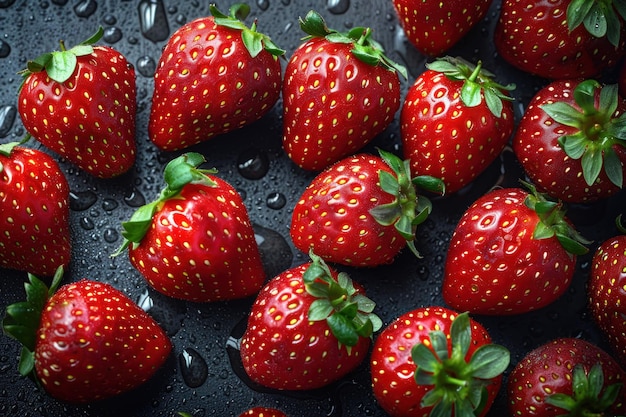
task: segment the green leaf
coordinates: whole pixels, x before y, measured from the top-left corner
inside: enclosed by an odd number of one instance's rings
[[[384,170],[379,170],[379,176],[380,188],[387,193],[397,197],[400,193],[400,186],[397,177],[388,172]]]
[[[421,371],[431,373],[435,372],[438,368],[438,364],[439,360],[433,351],[423,344],[419,343],[412,348],[411,355],[413,361]]]
[[[558,142],[563,150],[570,158],[575,159],[580,159],[584,154],[587,149],[588,140],[581,130],[573,135],[566,135],[559,138]]]
[[[320,321],[325,319],[335,310],[328,299],[319,298],[312,302],[308,311],[308,316],[309,320],[314,321]]]
[[[621,189],[623,186],[623,168],[622,163],[617,154],[612,148],[606,148],[604,155],[604,169],[607,176],[612,183]]]
[[[461,89],[461,99],[467,107],[473,107],[477,106],[482,102],[481,87],[477,82],[467,80],[463,85]]]
[[[22,347],[18,364],[18,370],[21,376],[27,376],[31,374],[34,370],[35,359],[34,356],[34,352],[25,347]]]
[[[355,346],[358,342],[360,336],[350,321],[344,316],[340,314],[333,314],[326,319],[332,333],[340,343],[346,346]]]
[[[448,341],[446,336],[443,332],[439,331],[429,331],[429,337],[431,344],[431,348],[434,352],[439,361],[443,361],[449,358],[449,354]]]
[[[579,129],[581,129],[582,114],[570,104],[563,102],[556,102],[540,105],[540,108],[546,112],[551,118],[561,124]]]
[[[50,62],[46,69],[48,76],[55,81],[59,83],[63,83],[69,79],[73,73],[77,63],[77,56],[68,51],[57,51],[52,53],[52,57]]]
[[[453,349],[460,349],[461,357],[464,358],[468,351],[471,343],[471,329],[469,316],[467,312],[465,312],[458,315],[454,320],[451,326],[450,332]]]
[[[510,352],[505,347],[493,344],[480,346],[473,354],[470,360],[470,366],[473,370],[472,374],[474,378],[489,379],[494,378],[503,373],[509,365],[510,361]]]
[[[586,182],[590,186],[594,184],[598,177],[602,169],[603,161],[603,157],[602,152],[596,149],[592,148],[588,148],[586,152],[582,155],[581,161],[583,176]]]
[[[244,30],[242,33],[242,37],[243,41],[247,48],[252,58],[254,58],[264,50],[263,39],[264,39],[263,35],[259,34],[258,32],[254,32],[249,30]]]

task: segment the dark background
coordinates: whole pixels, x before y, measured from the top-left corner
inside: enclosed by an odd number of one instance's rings
[[[40,391],[16,371],[19,345],[4,335],[0,336],[0,416],[173,416],[179,410],[198,416],[236,416],[252,405],[278,406],[290,416],[385,416],[371,394],[368,363],[340,383],[317,392],[296,394],[269,392],[248,385],[230,356],[236,357],[236,349],[228,346],[239,335],[252,299],[208,304],[195,304],[168,299],[148,289],[146,283],[124,255],[113,259],[109,256],[121,245],[120,223],[129,218],[137,206],[155,198],[163,186],[161,174],[164,164],[181,153],[160,153],[146,137],[153,82],[151,76],[167,38],[181,25],[209,13],[209,1],[0,1],[0,143],[19,140],[26,134],[16,113],[16,100],[20,77],[16,73],[40,53],[57,49],[62,38],[69,47],[89,37],[101,24],[106,30],[105,38],[98,43],[115,47],[136,66],[139,110],[137,120],[138,160],[133,170],[119,178],[107,180],[96,179],[59,158],[60,165],[71,185],[73,257],[65,282],[84,277],[113,284],[146,308],[161,323],[175,343],[171,358],[154,378],[136,391],[102,403],[78,407],[61,404]],[[293,248],[288,231],[292,207],[314,174],[300,170],[288,160],[281,148],[281,101],[268,115],[250,126],[188,149],[204,154],[212,166],[241,192],[259,236],[264,237],[261,246],[268,275],[274,275],[287,268],[307,261],[307,257]],[[522,174],[509,149],[473,184],[455,195],[434,200],[434,212],[418,231],[417,248],[425,257],[416,260],[407,250],[392,265],[366,270],[344,269],[365,286],[385,325],[404,312],[426,305],[442,304],[440,289],[446,250],[454,227],[465,208],[495,185],[517,185]],[[409,80],[402,80],[403,95],[427,62],[404,38],[389,0],[257,0],[246,22],[258,17],[258,27],[291,55],[303,35],[296,20],[313,8],[322,14],[331,28],[346,30],[356,26],[370,26],[392,59],[403,63],[409,70]],[[587,313],[585,287],[592,253],[580,257],[573,284],[562,298],[542,311],[511,317],[474,317],[489,329],[495,342],[505,345],[512,351],[512,366],[534,347],[558,336],[578,336],[606,347]],[[494,50],[492,36],[500,1],[495,1],[486,18],[448,54],[460,55],[471,61],[481,60],[502,84],[517,83],[515,108],[518,120],[529,98],[547,81],[523,75],[500,60]],[[570,207],[569,216],[583,236],[593,240],[592,251],[601,241],[617,233],[613,220],[624,208],[624,195],[591,205]],[[0,312],[9,304],[22,299],[25,273],[0,269]],[[365,149],[373,153],[375,146],[399,153],[398,116],[392,126]],[[493,417],[506,415],[504,389],[489,415]],[[217,1],[218,8],[226,13],[233,1]],[[154,12],[152,22],[145,20],[146,10]],[[26,146],[42,149],[33,139]],[[245,162],[253,162],[252,168],[240,169]],[[193,365],[185,365],[184,357]]]

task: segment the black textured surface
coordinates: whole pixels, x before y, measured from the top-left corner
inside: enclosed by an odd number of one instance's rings
[[[158,152],[147,138],[147,125],[153,84],[151,74],[169,35],[184,23],[208,13],[208,1],[50,1],[0,1],[0,142],[20,140],[25,133],[15,109],[20,77],[16,74],[28,61],[43,52],[57,49],[60,38],[71,45],[89,37],[100,24],[107,30],[103,43],[117,48],[136,66],[138,90],[138,159],[135,168],[121,178],[99,181],[60,159],[60,164],[71,185],[73,259],[65,281],[86,277],[111,283],[141,303],[154,303],[149,311],[164,326],[174,343],[173,355],[156,377],[133,393],[102,403],[78,407],[64,405],[39,392],[29,380],[20,377],[16,369],[19,347],[11,338],[0,336],[0,416],[173,416],[179,410],[198,416],[235,416],[253,405],[276,406],[291,416],[385,416],[371,394],[367,363],[340,383],[320,391],[293,395],[254,389],[241,379],[229,359],[229,337],[238,335],[252,300],[207,304],[193,304],[168,299],[151,291],[124,255],[111,260],[110,256],[121,243],[119,222],[128,219],[137,205],[155,198],[162,187],[161,172],[164,164],[178,154]],[[292,207],[313,175],[293,166],[281,149],[281,102],[269,114],[256,124],[189,149],[203,153],[220,174],[241,191],[258,233],[266,239],[261,247],[269,275],[308,260],[289,243],[288,227]],[[386,324],[406,311],[425,305],[441,304],[440,285],[448,241],[463,209],[495,184],[516,185],[520,172],[510,151],[505,151],[500,159],[471,186],[456,195],[434,200],[434,211],[429,220],[419,228],[417,247],[425,257],[417,260],[406,250],[393,265],[367,270],[345,269],[367,288],[368,295],[378,303],[377,312]],[[258,26],[290,55],[303,37],[296,20],[312,8],[321,13],[331,27],[342,30],[355,26],[370,26],[391,57],[407,66],[411,77],[403,82],[403,93],[424,68],[425,58],[405,42],[389,0],[257,0],[247,21],[258,17]],[[559,301],[541,311],[513,317],[475,317],[490,330],[495,341],[512,350],[512,367],[527,351],[556,336],[579,336],[604,346],[598,330],[592,325],[586,310],[585,285],[592,253],[580,258],[572,287]],[[500,83],[516,82],[516,110],[518,119],[526,103],[545,81],[524,76],[497,59],[491,39],[498,12],[496,0],[488,16],[449,54],[460,55],[471,61],[482,59],[486,68],[496,73]],[[612,221],[624,208],[623,196],[585,207],[572,207],[569,215],[583,235],[594,241],[591,249],[616,232]],[[25,274],[0,269],[0,308],[22,299]],[[397,121],[365,150],[372,151],[377,146],[394,151],[399,151],[398,125]],[[489,416],[505,416],[506,400],[501,394]],[[153,10],[157,25],[150,28],[144,18],[146,10]],[[225,12],[233,1],[217,1],[218,7]],[[185,371],[187,358],[194,363],[191,376]],[[243,171],[239,168],[246,161],[257,162]],[[27,146],[42,148],[32,140]]]

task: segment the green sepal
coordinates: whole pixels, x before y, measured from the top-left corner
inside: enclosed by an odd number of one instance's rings
[[[626,20],[626,4],[621,0],[607,1],[585,0],[573,0],[569,5],[566,12],[568,28],[570,32],[582,24],[589,33],[598,39],[606,36],[610,43],[617,48],[619,46],[621,27],[620,17]]]
[[[176,413],[178,414],[178,415],[182,417],[193,417],[193,415],[189,413],[185,412],[182,412],[180,411]]]
[[[256,22],[255,20],[250,27],[246,26],[243,22],[250,12],[250,6],[244,3],[236,3],[230,7],[228,15],[224,14],[217,8],[215,4],[210,5],[210,12],[214,18],[214,22],[218,25],[241,31],[241,35],[243,43],[253,59],[264,50],[275,56],[284,56],[285,50],[278,47],[275,43],[271,41],[270,37],[257,31]]]
[[[168,200],[176,197],[187,184],[194,183],[201,183],[213,187],[217,184],[208,176],[217,172],[213,169],[206,170],[197,168],[202,164],[207,161],[202,154],[192,152],[183,154],[169,162],[164,169],[163,174],[165,185],[157,199],[138,208],[133,214],[129,220],[122,223],[122,235],[124,238],[122,245],[110,256],[114,257],[119,255],[132,244],[135,248],[139,244],[151,226],[153,217],[163,203]]]
[[[371,28],[365,27],[356,27],[351,29],[347,32],[340,32],[328,27],[324,19],[318,12],[311,9],[304,18],[299,18],[299,23],[301,30],[307,34],[303,39],[304,40],[315,37],[324,38],[330,42],[335,43],[351,44],[353,47],[351,51],[356,58],[363,62],[373,66],[380,65],[389,70],[400,74],[406,79],[408,79],[408,73],[405,67],[386,56],[383,46],[378,42],[372,38],[372,32]]]
[[[310,321],[320,321],[325,320],[332,333],[341,345],[346,346],[349,353],[351,347],[356,345],[361,337],[369,338],[382,327],[382,321],[373,311],[375,307],[375,303],[363,294],[357,293],[352,280],[347,273],[341,272],[334,278],[328,265],[318,256],[311,251],[309,255],[312,261],[303,274],[303,280],[307,293],[316,298],[310,305],[307,316]]]
[[[484,95],[485,103],[492,114],[497,117],[501,117],[503,106],[503,101],[512,101],[513,97],[507,93],[516,89],[515,84],[502,85],[494,81],[495,75],[482,67],[482,63],[480,61],[475,65],[459,57],[444,56],[426,64],[426,67],[430,70],[442,73],[451,80],[463,83],[461,90],[461,101],[468,107],[474,107],[480,105]]]

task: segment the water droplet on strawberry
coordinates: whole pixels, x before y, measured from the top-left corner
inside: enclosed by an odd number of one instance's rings
[[[97,200],[97,195],[93,191],[87,190],[85,191],[71,191],[69,195],[70,199],[70,209],[76,211],[83,211],[89,209]]]
[[[179,357],[179,362],[182,376],[185,383],[188,387],[195,388],[201,386],[206,381],[208,374],[208,367],[206,362],[198,352],[192,348],[184,348]]]
[[[138,6],[140,30],[144,37],[156,43],[157,42],[165,40],[169,37],[170,32],[163,2],[160,0],[142,0]]]

